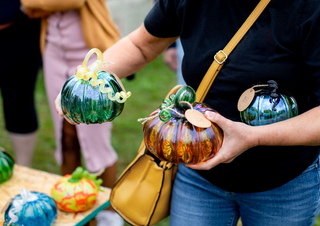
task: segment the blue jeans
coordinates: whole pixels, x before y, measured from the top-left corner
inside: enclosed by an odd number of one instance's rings
[[[277,188],[263,192],[251,193],[239,193],[227,192],[213,185],[191,169],[181,165],[178,170],[175,181],[172,194],[170,221],[170,225],[175,226],[236,226],[240,216],[243,226],[312,226],[319,211],[319,193],[320,189],[319,180],[319,157],[313,164],[312,164],[299,176],[285,184]]]

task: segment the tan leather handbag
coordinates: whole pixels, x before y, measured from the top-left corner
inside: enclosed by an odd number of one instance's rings
[[[124,171],[119,178],[111,191],[110,202],[113,209],[117,212],[129,223],[133,225],[153,225],[170,215],[170,207],[171,193],[175,176],[177,169],[177,165],[160,160],[147,151],[143,141],[142,142],[136,157]],[[257,6],[227,45],[223,50],[218,51],[214,58],[214,60],[203,79],[196,93],[197,102],[202,102],[218,73],[221,69],[228,56],[271,0],[262,0]],[[182,85],[176,86],[168,93],[166,99],[171,94],[175,93]]]
[[[129,223],[133,225],[152,225],[169,216],[171,195],[171,192],[175,175],[177,170],[177,165],[163,161],[161,161],[149,152],[147,150],[143,141],[142,140],[137,156],[124,171],[112,189],[110,197],[110,202],[113,209],[117,212]],[[177,85],[168,94],[166,98],[168,98],[170,94],[174,94],[183,85]]]

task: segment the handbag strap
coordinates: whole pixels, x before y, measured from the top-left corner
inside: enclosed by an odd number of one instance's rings
[[[207,94],[214,80],[224,64],[230,54],[247,32],[260,15],[271,0],[261,0],[249,16],[236,33],[225,47],[223,50],[219,50],[215,55],[212,63],[201,82],[196,92],[196,102],[202,102]]]

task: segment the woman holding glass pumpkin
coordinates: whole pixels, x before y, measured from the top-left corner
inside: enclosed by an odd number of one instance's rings
[[[206,117],[222,128],[224,135],[223,144],[218,154],[208,161],[193,165],[179,166],[172,194],[170,221],[172,225],[236,225],[240,216],[244,225],[313,225],[319,210],[319,167],[320,125],[318,121],[320,116],[320,49],[318,43],[320,36],[320,2],[310,0],[276,1],[270,3],[231,54],[215,80],[204,101],[219,113],[206,112]],[[259,1],[230,0],[206,1],[172,0],[158,0],[147,16],[142,26],[104,52],[104,59],[116,63],[109,68],[122,78],[140,70],[150,62],[155,59],[179,36],[185,53],[182,65],[183,76],[187,84],[196,90],[210,65],[216,52],[223,48],[252,11]],[[244,91],[257,84],[265,84],[270,80],[275,80],[281,88],[289,91],[299,104],[299,115],[283,121],[261,126],[250,126],[242,123],[237,106],[239,98]],[[56,100],[56,110],[63,117],[60,107],[60,95]]]

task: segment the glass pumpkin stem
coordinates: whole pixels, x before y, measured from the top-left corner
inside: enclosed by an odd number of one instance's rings
[[[184,102],[194,103],[196,100],[196,93],[193,89],[192,87],[188,86],[183,86],[176,92],[175,97],[174,103],[177,108],[185,110],[185,106],[183,105],[180,104]]]
[[[96,174],[92,174],[85,170],[81,167],[77,167],[75,171],[72,173],[71,178],[68,179],[68,182],[72,183],[76,183],[80,181],[81,179],[85,178],[94,182],[98,189],[101,191],[100,186],[103,182],[103,180],[101,179],[97,179],[97,175]]]
[[[119,103],[124,103],[127,99],[127,98],[131,96],[131,92],[126,92],[122,91],[119,93],[118,91],[113,97],[112,95],[113,91],[112,88],[105,88],[105,83],[103,79],[98,79],[98,70],[103,64],[103,56],[102,52],[98,49],[96,48],[92,48],[87,54],[81,66],[77,71],[76,76],[78,79],[82,79],[86,81],[88,81],[91,77],[91,85],[94,86],[100,85],[99,90],[103,93],[108,93],[108,98],[113,101],[117,101]],[[97,56],[97,59],[89,68],[88,70],[87,65],[89,59],[95,52]],[[121,82],[117,80],[117,81],[121,83]]]
[[[92,48],[87,54],[82,64],[81,68],[79,68],[76,74],[77,79],[78,78],[81,78],[85,80],[89,80],[90,77],[97,79],[98,74],[98,70],[101,66],[103,63],[103,57],[102,53],[99,49],[95,48]],[[92,54],[94,54],[95,52],[97,56],[97,60],[91,65],[89,69],[88,70],[87,65],[88,61]]]
[[[131,96],[131,92],[129,90],[127,93],[123,91],[118,92],[113,95],[113,90],[111,87],[105,88],[105,83],[103,79],[92,79],[91,82],[92,85],[95,86],[100,84],[99,89],[101,93],[105,93],[108,95],[108,99],[113,100],[111,101],[116,101],[119,103],[123,103]]]
[[[83,178],[84,172],[83,168],[81,167],[77,167],[75,171],[72,173],[71,177],[68,181],[72,183],[75,183],[79,181]]]
[[[11,220],[10,221],[8,224],[9,225],[18,221],[18,218],[15,214],[20,212],[22,209],[24,204],[28,203],[26,202],[31,202],[37,200],[38,198],[38,197],[27,190],[26,189],[22,189],[21,188],[20,193],[22,200],[14,200],[12,204],[13,206],[13,207],[9,212],[9,216]]]

